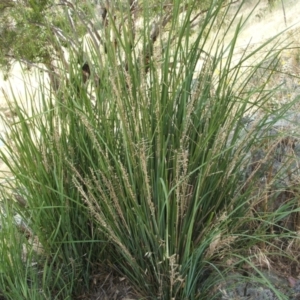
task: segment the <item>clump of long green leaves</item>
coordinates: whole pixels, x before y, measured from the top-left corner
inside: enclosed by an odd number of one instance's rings
[[[112,50],[102,54],[90,44],[89,64],[93,67],[89,85],[84,84],[77,57],[71,59],[66,81],[56,94],[43,93],[42,108],[30,117],[21,106],[16,107],[17,121],[10,128],[10,142],[6,141],[7,153],[2,152],[2,158],[8,165],[15,178],[12,187],[27,203],[26,208],[18,210],[42,246],[42,254],[33,256],[42,275],[36,277],[39,283],[34,286],[42,291],[35,299],[54,295],[58,298],[68,299],[90,284],[91,276],[102,263],[126,277],[138,294],[147,299],[203,299],[209,295],[217,283],[227,274],[228,268],[224,262],[225,257],[237,258],[246,253],[247,248],[262,242],[272,243],[274,236],[266,233],[275,216],[265,214],[264,219],[260,218],[258,227],[251,230],[247,224],[251,218],[251,200],[258,178],[251,176],[251,181],[245,178],[249,155],[256,148],[261,132],[272,126],[265,115],[257,121],[256,128],[247,134],[241,124],[244,116],[263,107],[273,94],[265,89],[268,80],[249,89],[250,79],[266,59],[276,60],[280,52],[273,49],[266,51],[263,58],[251,68],[252,60],[269,42],[241,56],[237,62],[233,60],[237,37],[242,29],[243,21],[237,23],[232,39],[226,44],[225,39],[228,29],[232,30],[232,21],[220,30],[214,28],[215,21],[225,20],[228,11],[220,1],[215,1],[203,16],[195,42],[190,39],[190,21],[194,6],[190,1],[185,16],[179,27],[181,1],[175,1],[168,32],[161,40],[161,51],[149,57],[147,53],[154,45],[149,46],[150,24],[145,7],[144,26],[140,38],[143,50],[141,54],[132,50],[130,32],[119,32],[113,18],[110,19],[111,29],[115,31],[116,41],[106,40],[106,48]],[[15,294],[12,270],[14,266],[9,264],[9,247],[1,246],[7,263],[1,274],[0,289],[10,299],[33,299],[25,293]],[[236,259],[234,266],[238,268],[246,259]],[[198,74],[195,70],[198,61],[204,62]],[[119,45],[119,52],[113,51],[115,42]],[[23,284],[28,287],[28,278],[24,275]],[[24,265],[23,273],[31,266]]]

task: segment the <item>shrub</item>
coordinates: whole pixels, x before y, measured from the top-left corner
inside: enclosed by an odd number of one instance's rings
[[[70,53],[70,69],[65,71],[65,82],[58,92],[49,95],[46,85],[41,81],[41,90],[45,90],[41,106],[35,108],[33,95],[28,95],[28,100],[33,106],[33,116],[29,116],[21,105],[14,107],[17,115],[16,120],[9,128],[9,139],[5,140],[8,152],[1,154],[15,178],[11,185],[18,197],[26,202],[25,208],[15,208],[28,224],[32,237],[42,245],[42,253],[38,254],[32,250],[33,243],[23,241],[30,254],[22,261],[20,241],[7,246],[3,241],[13,237],[24,238],[11,229],[2,231],[2,266],[0,288],[5,296],[11,299],[37,299],[41,298],[70,299],[80,294],[96,280],[95,273],[104,277],[112,270],[127,279],[137,295],[145,299],[202,299],[219,296],[214,289],[233,269],[238,269],[246,262],[252,264],[246,250],[253,246],[267,243],[279,251],[274,242],[276,235],[267,233],[271,226],[284,216],[273,212],[253,217],[252,208],[259,195],[254,193],[260,179],[255,169],[252,174],[246,174],[251,158],[248,154],[259,147],[263,132],[267,132],[272,125],[264,108],[274,92],[265,89],[272,72],[266,71],[265,79],[255,86],[250,86],[251,79],[266,60],[276,61],[280,52],[277,45],[265,50],[275,38],[251,51],[247,49],[235,60],[236,41],[245,21],[239,21],[229,42],[225,39],[233,21],[216,31],[212,27],[216,20],[225,20],[229,8],[222,6],[222,1],[214,1],[204,15],[195,40],[190,36],[190,20],[194,5],[190,1],[182,24],[179,28],[180,1],[175,2],[168,32],[160,41],[160,45],[156,47],[156,26],[152,32],[145,13],[144,28],[140,37],[141,53],[132,49],[132,37],[129,29],[123,28],[123,35],[118,30],[112,18],[109,22],[117,41],[106,40],[107,53],[104,59],[93,42],[89,43],[89,80],[83,83],[82,70],[78,65],[78,53]],[[257,119],[255,128],[246,134],[243,124],[244,116],[260,111],[263,117]],[[276,112],[279,119],[287,108],[286,106]],[[37,265],[38,274],[32,274],[32,262]],[[288,213],[291,209],[291,204],[284,207]],[[95,38],[96,33],[91,31],[90,36]],[[12,254],[14,264],[9,263]],[[225,264],[230,258],[232,265]]]

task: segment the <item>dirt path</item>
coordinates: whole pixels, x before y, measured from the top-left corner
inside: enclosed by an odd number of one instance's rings
[[[3,75],[0,71],[0,136],[5,140],[6,130],[6,122],[11,123],[13,119],[12,111],[9,109],[8,100],[12,103],[15,101],[23,107],[30,113],[32,104],[29,100],[28,94],[33,95],[36,104],[40,103],[41,95],[38,88],[39,86],[39,82],[43,77],[45,83],[48,80],[46,76],[37,70],[27,71],[23,76],[23,70],[24,66],[20,65],[19,63],[15,63],[11,71],[10,75],[9,80],[3,80]],[[0,160],[0,182],[4,182],[6,178],[11,176],[8,168],[2,160]],[[2,139],[0,141],[0,148],[5,151],[5,148]]]

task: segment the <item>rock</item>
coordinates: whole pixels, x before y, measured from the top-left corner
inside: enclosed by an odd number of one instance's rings
[[[221,295],[218,299],[225,300],[280,300],[275,293],[268,285],[263,283],[263,281],[259,282],[258,278],[252,275],[247,278],[239,274],[233,273],[235,274],[231,274],[232,278],[222,283],[219,290]],[[287,299],[296,300],[295,295],[295,289],[288,285],[288,280],[275,274],[270,271],[266,271],[260,270],[265,279],[281,294],[287,297]]]
[[[247,155],[245,164],[242,171],[245,175],[244,180],[256,178],[257,186],[257,194],[262,193],[268,193],[269,202],[267,206],[268,211],[274,212],[284,203],[293,198],[294,192],[292,187],[299,185],[300,171],[300,137],[298,133],[300,128],[300,113],[292,111],[288,111],[279,118],[275,115],[271,115],[264,120],[262,124],[260,121],[265,116],[252,115],[241,118],[240,124],[243,128],[240,134],[241,141],[256,133],[256,146]],[[289,220],[288,229],[296,231],[295,224]],[[272,195],[276,194],[276,200]]]

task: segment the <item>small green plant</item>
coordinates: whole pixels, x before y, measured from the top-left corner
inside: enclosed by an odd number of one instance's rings
[[[157,33],[162,24],[150,26],[145,10],[144,30],[138,38],[143,50],[139,54],[131,44],[135,37],[125,25],[120,32],[112,15],[108,22],[116,40],[105,39],[107,52],[104,59],[95,44],[89,43],[88,74],[82,74],[82,68],[78,66],[78,53],[70,53],[70,67],[65,72],[64,83],[59,93],[51,93],[42,81],[40,86],[43,96],[39,105],[35,106],[33,96],[28,94],[28,100],[32,105],[33,114],[29,115],[24,107],[17,105],[15,122],[9,128],[9,139],[5,140],[7,152],[1,151],[1,157],[9,167],[15,179],[10,185],[17,195],[26,201],[26,207],[14,208],[28,223],[33,235],[42,246],[42,255],[37,255],[31,243],[24,243],[30,254],[23,262],[19,242],[6,245],[4,241],[16,235],[12,225],[1,233],[3,259],[0,276],[0,290],[8,299],[73,299],[91,287],[97,276],[112,271],[126,278],[139,299],[195,299],[218,298],[218,292],[213,290],[232,270],[239,270],[245,262],[254,268],[247,250],[263,243],[280,252],[274,241],[281,235],[292,236],[291,232],[277,234],[268,232],[269,228],[292,210],[292,204],[286,204],[284,211],[267,213],[266,209],[254,215],[252,208],[262,194],[254,193],[260,180],[257,168],[246,177],[250,161],[249,154],[261,145],[263,132],[267,132],[277,120],[269,121],[267,111],[261,111],[275,91],[267,91],[266,86],[270,75],[253,87],[248,87],[251,78],[267,59],[275,61],[280,53],[277,45],[268,50],[254,66],[252,58],[274,42],[275,38],[233,60],[236,42],[244,23],[240,21],[236,27],[233,38],[228,42],[224,40],[232,22],[226,23],[226,29],[213,31],[212,26],[216,20],[225,20],[229,9],[220,1],[214,1],[206,13],[196,38],[193,43],[189,34],[191,14],[194,10],[193,1],[187,2],[183,25],[179,28],[181,1],[175,1],[169,23],[167,36],[161,39]],[[262,115],[248,134],[241,125],[244,115],[260,111]],[[285,106],[276,112],[278,120],[289,107]],[[38,262],[38,272],[32,276],[32,262]],[[161,44],[159,55],[155,52],[156,40]],[[9,252],[16,256],[13,264],[9,263]],[[130,6],[123,16],[130,20]],[[94,42],[98,33],[89,31]],[[15,288],[17,279],[24,289]],[[270,286],[279,297],[284,298],[275,288]],[[196,70],[196,65],[202,61],[202,68]],[[229,258],[233,263],[229,266],[226,262]],[[15,269],[24,272],[16,275]]]

